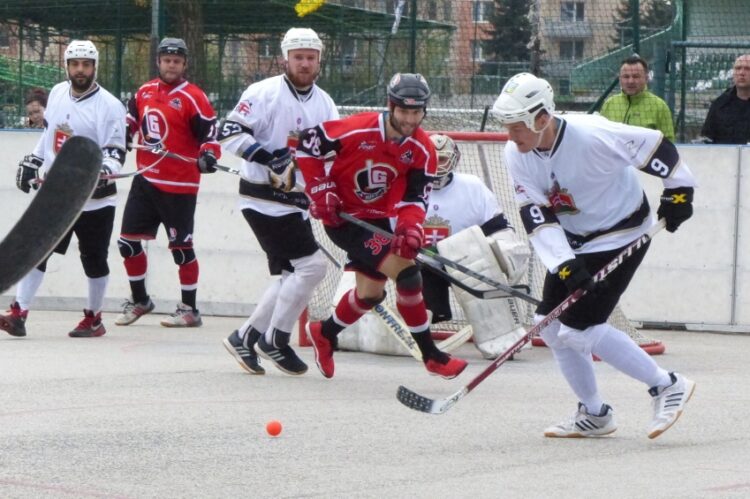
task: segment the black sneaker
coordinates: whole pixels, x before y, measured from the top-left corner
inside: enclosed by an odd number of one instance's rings
[[[223,340],[223,344],[229,353],[235,358],[242,368],[252,374],[261,375],[265,374],[264,368],[260,365],[258,357],[254,350],[250,341],[251,333],[249,332],[245,335],[244,340],[239,337],[238,330],[235,330],[229,337]]]
[[[308,367],[297,355],[291,347],[287,345],[283,347],[279,348],[267,343],[262,334],[255,346],[257,353],[261,356],[273,362],[275,366],[283,372],[292,375],[302,375],[307,371]]]

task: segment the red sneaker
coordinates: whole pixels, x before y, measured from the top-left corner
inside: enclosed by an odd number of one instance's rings
[[[322,334],[322,324],[319,320],[318,322],[308,322],[306,325],[306,331],[308,336],[312,343],[315,354],[316,363],[323,376],[327,378],[332,378],[334,374],[333,343]]]
[[[84,318],[79,323],[76,328],[68,333],[69,337],[77,338],[86,337],[96,337],[103,336],[106,332],[101,320],[101,312],[94,314],[93,311],[84,309]]]
[[[22,310],[18,302],[14,301],[11,305],[7,315],[4,316],[0,315],[0,329],[4,330],[13,336],[21,337],[26,336],[25,322],[28,315],[28,310]]]
[[[425,366],[429,373],[443,377],[445,379],[452,379],[461,374],[468,364],[465,360],[445,354],[447,358],[446,362],[441,362],[441,360],[434,358],[430,358],[425,361]]]

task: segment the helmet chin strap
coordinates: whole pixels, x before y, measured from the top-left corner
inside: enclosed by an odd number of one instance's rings
[[[539,135],[538,136],[534,149],[538,149],[544,136],[545,131],[551,124],[554,120],[554,116],[550,114],[550,118],[546,125],[539,130],[532,124],[531,130]]]

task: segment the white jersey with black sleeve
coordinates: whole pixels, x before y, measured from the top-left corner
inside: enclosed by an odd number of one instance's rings
[[[55,85],[50,92],[44,118],[45,127],[33,153],[44,160],[41,175],[50,167],[65,141],[72,136],[83,136],[93,140],[102,148],[104,163],[112,173],[119,172],[124,162],[126,153],[125,106],[109,92],[97,84],[87,92],[76,98],[71,93],[71,85],[68,80]],[[106,186],[97,188],[84,206],[83,211],[92,211],[103,207],[116,205],[116,188],[114,182]]]
[[[302,189],[297,192],[286,193],[270,186],[268,167],[264,165],[273,153],[289,146],[289,136],[329,120],[339,119],[339,115],[334,102],[328,94],[315,84],[305,93],[298,92],[283,74],[250,85],[243,93],[235,108],[228,114],[221,128],[219,140],[224,148],[243,159],[241,170],[244,178],[240,183],[240,209],[250,208],[270,216],[280,216],[300,211],[305,212],[308,201]],[[304,186],[302,175],[297,171],[297,185]]]
[[[589,253],[611,250],[624,246],[647,232],[655,222],[638,177],[638,170],[661,178],[665,188],[695,187],[695,180],[687,165],[682,162],[676,149],[659,131],[612,122],[600,116],[588,115],[572,115],[555,118],[559,132],[550,151],[533,150],[527,153],[520,153],[514,143],[509,142],[505,148],[505,160],[512,177],[522,220],[536,251],[547,268],[554,273],[561,263],[574,257],[574,253]]]

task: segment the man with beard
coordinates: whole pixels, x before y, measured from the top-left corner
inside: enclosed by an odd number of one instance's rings
[[[216,114],[205,93],[198,87],[185,79],[188,53],[184,40],[177,38],[163,38],[157,49],[158,77],[142,85],[128,104],[127,124],[129,134],[140,134],[140,145],[151,149],[139,149],[136,156],[137,169],[144,169],[158,163],[158,168],[151,169],[134,178],[126,203],[118,245],[130,283],[132,299],[125,303],[123,313],[115,320],[117,325],[129,325],[153,310],[155,306],[146,290],[147,258],[140,241],[155,239],[159,225],[164,225],[169,241],[168,246],[177,265],[181,291],[181,300],[175,312],[160,322],[163,327],[200,327],[203,321],[196,306],[199,266],[193,247],[193,232],[195,211],[201,173],[214,173],[221,150],[216,138]],[[161,155],[162,149],[189,158],[198,158],[194,163]]]
[[[19,166],[16,179],[17,187],[26,193],[38,188],[38,180],[52,164],[66,139],[75,135],[89,137],[101,146],[103,155],[102,173],[118,173],[125,159],[125,109],[117,99],[97,83],[98,51],[91,41],[74,40],[70,43],[64,54],[68,80],[58,84],[51,90],[45,112],[45,127],[33,153],[25,157]],[[109,268],[107,263],[108,249],[114,221],[116,201],[116,188],[114,181],[102,179],[70,231],[53,251],[64,255],[74,232],[77,237],[82,265],[88,280],[88,298],[83,320],[69,333],[69,337],[95,337],[104,335],[106,331],[101,319],[101,311],[109,276]],[[3,322],[8,333],[15,336],[26,336],[25,323],[29,309],[45,274],[47,262],[47,258],[18,283],[15,300]]]
[[[448,355],[437,348],[431,338],[428,318],[422,294],[423,284],[415,259],[424,241],[423,223],[425,218],[426,205],[437,168],[435,147],[421,126],[431,93],[426,81],[420,74],[398,73],[390,80],[387,90],[389,111],[360,113],[341,120],[329,121],[307,130],[300,137],[297,159],[306,183],[306,191],[311,200],[310,213],[325,224],[326,233],[335,244],[347,252],[348,262],[345,269],[355,271],[357,286],[344,294],[330,317],[322,322],[308,323],[307,329],[315,351],[317,365],[324,376],[330,379],[334,374],[333,354],[337,334],[352,324],[385,298],[384,288],[388,278],[395,280],[397,308],[419,348],[428,372],[450,379],[460,374],[467,365],[466,361]],[[389,217],[396,217],[394,237],[389,239],[347,222],[339,216],[339,212],[351,214],[389,231],[391,227]]]
[[[220,140],[225,148],[243,159],[242,176],[239,187],[241,211],[267,256],[270,275],[279,277],[268,286],[251,316],[224,341],[224,345],[244,369],[252,374],[265,374],[254,350],[288,375],[301,375],[307,371],[307,366],[289,345],[291,333],[295,322],[311,298],[314,288],[325,276],[327,263],[314,238],[307,211],[309,202],[303,191],[291,191],[303,180],[297,175],[294,154],[297,133],[324,121],[338,118],[336,107],[329,95],[314,83],[319,75],[323,44],[314,30],[306,28],[290,28],[281,41],[286,73],[254,83],[247,88],[221,127]]]

